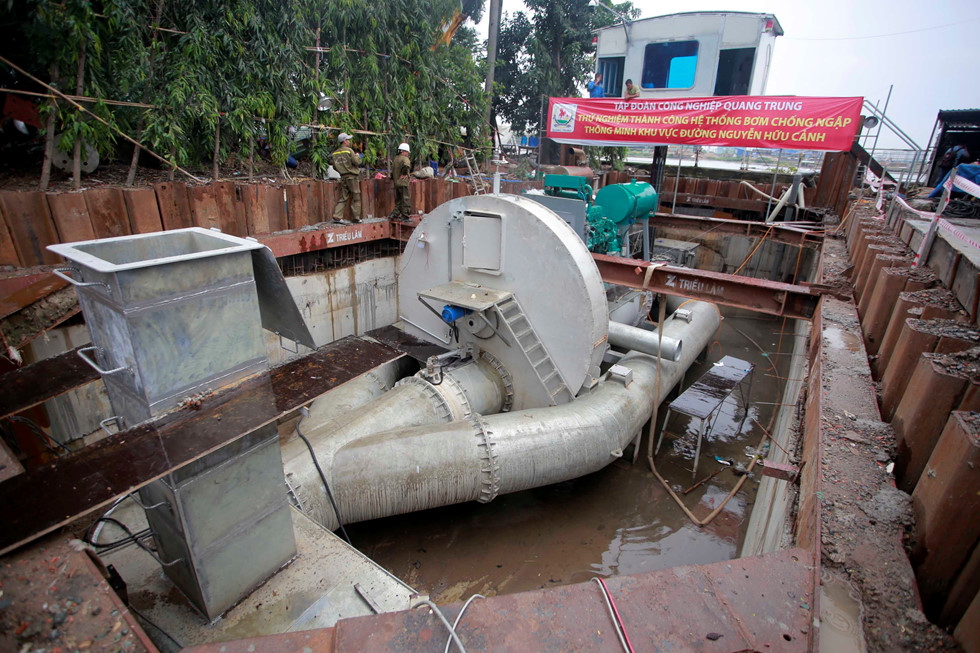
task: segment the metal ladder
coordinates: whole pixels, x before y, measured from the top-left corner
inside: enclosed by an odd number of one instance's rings
[[[487,194],[487,185],[479,169],[475,156],[472,151],[465,150],[464,159],[471,179],[474,185],[474,195]]]
[[[568,388],[560,372],[529,322],[522,308],[515,297],[511,296],[495,304],[508,329],[527,358],[554,405],[571,402],[574,397]]]

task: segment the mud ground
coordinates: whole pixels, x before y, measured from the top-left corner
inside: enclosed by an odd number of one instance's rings
[[[823,469],[821,506],[822,528],[822,562],[826,575],[839,577],[857,589],[860,600],[865,641],[868,651],[952,651],[960,649],[950,635],[928,622],[921,610],[915,580],[904,544],[913,524],[910,496],[896,488],[890,470],[896,446],[891,426],[879,421],[879,413],[853,302],[824,298],[822,442]],[[828,239],[824,255],[824,283],[836,286],[846,284],[847,254],[842,240]]]

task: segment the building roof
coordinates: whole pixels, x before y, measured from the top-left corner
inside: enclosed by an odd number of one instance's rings
[[[775,15],[767,13],[753,12],[729,11],[693,11],[691,12],[681,12],[638,19],[629,21],[632,24],[643,23],[649,21],[662,20],[680,16],[711,15],[742,15],[772,18],[773,22],[773,33],[777,36],[783,36],[784,32],[778,20]],[[596,32],[614,28],[621,29],[621,24],[618,23],[601,28]]]
[[[964,128],[965,127],[980,128],[980,109],[961,109],[957,110],[940,110],[937,119],[948,127]]]

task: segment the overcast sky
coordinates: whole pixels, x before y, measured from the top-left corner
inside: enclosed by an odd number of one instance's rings
[[[886,114],[924,148],[940,109],[980,108],[980,83],[976,76],[975,54],[980,40],[980,3],[968,0],[937,0],[931,3],[913,0],[726,0],[692,0],[680,9],[677,4],[640,0],[635,3],[644,18],[682,11],[741,11],[774,13],[786,34],[777,39],[766,94],[773,95],[834,96],[862,96],[883,106],[890,84],[895,84]],[[503,12],[524,10],[522,0],[503,0]],[[901,143],[884,130],[879,144],[897,148]],[[488,21],[485,15],[478,31],[485,39]]]

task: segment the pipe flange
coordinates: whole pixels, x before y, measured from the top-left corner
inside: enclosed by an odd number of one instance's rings
[[[488,363],[499,375],[503,384],[505,394],[500,412],[509,412],[513,405],[514,397],[514,392],[513,377],[498,359],[487,351],[480,351],[480,357]]]
[[[484,420],[479,415],[475,415],[469,420],[473,426],[478,446],[480,450],[481,466],[481,491],[477,501],[483,503],[488,503],[498,496],[500,479],[499,472],[499,466],[491,431]]]
[[[432,405],[434,410],[444,423],[453,421],[453,412],[447,400],[437,389],[433,384],[417,376],[413,376],[396,382],[395,387],[399,387],[403,385],[414,385],[420,387]]]
[[[443,375],[442,382],[437,386],[433,386],[434,390],[442,396],[452,415],[452,421],[460,421],[470,418],[474,413],[470,401],[460,383],[448,373]]]

